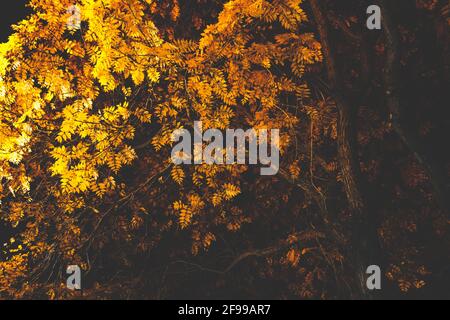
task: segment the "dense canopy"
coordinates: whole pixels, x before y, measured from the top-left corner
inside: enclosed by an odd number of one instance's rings
[[[364,280],[365,268],[373,263],[382,267],[386,296],[440,296],[450,282],[448,175],[450,167],[446,153],[449,122],[443,115],[449,102],[443,99],[449,83],[449,5],[446,0],[382,1],[383,29],[370,31],[366,27],[368,1],[284,0],[162,0],[30,0],[32,14],[14,26],[8,41],[0,46],[0,298],[217,298],[367,298],[377,293],[368,292]],[[171,161],[172,133],[179,128],[193,129],[194,121],[202,121],[204,129],[251,128],[280,130],[280,172],[274,176],[261,176],[257,165],[174,165]],[[83,272],[83,291],[71,291],[66,288],[66,267],[79,264]]]

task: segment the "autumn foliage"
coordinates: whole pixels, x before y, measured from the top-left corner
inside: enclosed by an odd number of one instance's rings
[[[82,18],[77,25],[68,25],[74,0],[31,0],[33,14],[14,26],[14,33],[0,47],[0,243],[0,298],[124,298],[225,297],[235,294],[245,297],[310,298],[367,297],[359,283],[360,265],[381,264],[394,292],[419,290],[435,279],[435,273],[448,280],[448,270],[439,270],[449,262],[448,210],[442,199],[442,183],[434,182],[436,166],[449,169],[445,161],[435,166],[407,143],[409,135],[393,119],[383,85],[389,82],[389,66],[384,65],[390,48],[381,31],[367,38],[356,30],[363,27],[364,1],[349,10],[337,8],[333,1],[271,0],[188,1],[168,0],[76,0]],[[173,165],[170,159],[172,133],[179,128],[192,128],[194,121],[202,121],[204,129],[249,128],[280,129],[281,170],[276,177],[260,177],[258,167],[242,165]],[[405,43],[406,51],[398,54],[399,64],[419,63],[430,78],[441,84],[428,61],[415,61],[416,31],[406,24],[400,28],[399,42]],[[428,19],[442,19],[439,32],[448,34],[448,7],[434,1],[419,1],[413,7]],[[412,110],[419,140],[440,131],[442,126],[420,115],[421,108]],[[81,265],[84,277],[82,293],[65,289],[66,266]],[[331,59],[337,61],[340,76],[335,82],[328,67]],[[330,45],[341,44],[334,50],[321,41],[327,28]],[[355,133],[343,125],[346,115],[355,125]],[[325,14],[326,29],[321,29],[318,9]],[[389,175],[393,162],[397,166],[395,178]],[[272,290],[261,295],[257,288]],[[436,259],[433,250],[442,252]],[[399,92],[401,103],[407,102]]]

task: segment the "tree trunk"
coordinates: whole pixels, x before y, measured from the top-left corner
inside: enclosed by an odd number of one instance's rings
[[[351,298],[360,299],[370,299],[371,297],[366,286],[366,269],[369,265],[369,228],[367,211],[361,191],[360,174],[359,164],[357,160],[356,149],[356,124],[357,108],[349,103],[343,95],[344,89],[342,85],[343,81],[340,77],[339,72],[336,66],[336,60],[333,49],[329,40],[327,21],[323,13],[324,11],[317,0],[310,0],[311,7],[317,25],[326,62],[328,78],[332,89],[339,113],[338,122],[338,158],[343,179],[344,188],[352,216],[351,237],[351,242],[352,248],[347,252],[349,260],[353,265],[353,272],[356,272],[357,278],[353,281],[352,292],[350,292]]]

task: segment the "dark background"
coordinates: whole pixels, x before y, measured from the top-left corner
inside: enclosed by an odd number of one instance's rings
[[[31,12],[30,8],[26,7],[27,0],[9,0],[5,3],[1,3],[3,8],[0,14],[1,17],[0,22],[0,42],[5,42],[8,38],[12,31],[11,25],[16,23],[20,21],[24,18]]]

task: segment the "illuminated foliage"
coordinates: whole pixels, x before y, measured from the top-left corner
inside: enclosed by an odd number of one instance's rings
[[[339,268],[352,264],[348,242],[352,235],[343,185],[348,181],[338,155],[340,111],[333,93],[321,77],[324,67],[323,49],[306,12],[308,1],[282,0],[179,1],[175,0],[31,0],[30,4],[34,13],[14,27],[14,32],[6,43],[0,45],[0,189],[1,227],[8,231],[0,256],[0,297],[73,298],[78,294],[64,288],[66,266],[77,264],[89,275],[83,295],[90,297],[104,297],[138,295],[137,284],[149,287],[148,297],[164,297],[164,288],[179,285],[175,280],[166,280],[166,271],[174,268],[188,274],[198,264],[188,263],[191,259],[204,259],[220,245],[227,256],[235,257],[230,266],[222,270],[202,268],[223,276],[247,257],[258,257],[255,275],[264,279],[276,277],[289,288],[280,295],[305,298],[338,296],[339,289],[327,291],[324,285],[338,280],[347,283],[347,277]],[[280,129],[281,170],[277,177],[260,177],[256,167],[243,165],[175,165],[171,163],[172,133],[179,128],[191,129],[195,121],[202,121],[204,130],[235,128]],[[423,277],[429,274],[427,267],[416,263],[400,264],[407,259],[407,246],[390,266],[386,277],[398,283],[403,291],[426,286]],[[360,116],[366,125],[358,132],[357,141],[364,148],[373,146],[392,132],[391,124],[374,111],[361,108]],[[417,231],[417,215],[400,225],[392,216],[382,222],[377,230],[387,247],[393,246],[395,228],[413,233]],[[433,198],[424,186],[429,179],[419,165],[411,160],[401,170],[407,188],[421,188],[424,197]],[[361,170],[369,182],[379,180],[381,159],[376,158],[361,162]],[[434,222],[445,235],[448,221],[436,213]],[[437,5],[432,1],[418,1],[418,7],[434,10]],[[154,278],[142,282],[143,274],[152,267],[156,270]],[[75,20],[69,7],[80,11],[80,21]],[[345,24],[351,27],[356,18],[350,16]],[[399,199],[404,190],[396,185]]]

